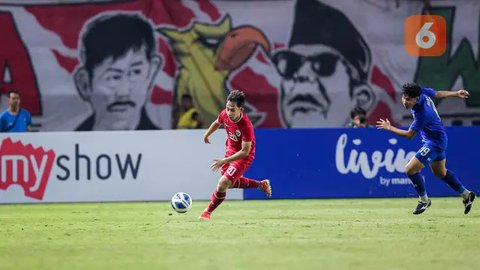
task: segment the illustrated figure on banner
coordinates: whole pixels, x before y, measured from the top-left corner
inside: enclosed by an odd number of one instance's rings
[[[368,82],[371,63],[371,54],[367,44],[359,32],[351,22],[342,12],[315,0],[297,0],[293,27],[287,49],[277,51],[272,58],[278,72],[282,78],[281,87],[281,114],[286,127],[342,127],[349,118],[351,109],[357,107],[369,112],[374,105],[375,99],[374,93]]]
[[[142,130],[159,129],[151,120],[145,108],[146,103],[150,95],[153,81],[162,63],[161,57],[156,53],[156,44],[153,27],[143,16],[136,14],[101,15],[86,25],[81,38],[81,65],[74,74],[75,85],[81,98],[91,106],[93,113],[78,126],[76,130],[84,131],[89,130]]]

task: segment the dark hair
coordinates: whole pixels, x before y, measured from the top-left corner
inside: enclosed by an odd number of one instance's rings
[[[365,124],[367,121],[367,120],[366,116],[361,116],[359,117],[359,121],[361,124]]]
[[[20,96],[20,94],[18,91],[14,90],[11,90],[9,91],[8,92],[8,96],[10,99],[11,94],[18,94],[16,95]]]
[[[227,98],[227,101],[235,102],[238,107],[243,107],[245,103],[245,93],[239,90],[232,90],[229,94]]]
[[[359,107],[356,107],[352,109],[350,115],[352,120],[356,115],[357,117],[357,115],[361,117],[363,116],[365,119],[366,113],[367,112],[363,109]]]
[[[184,99],[188,99],[192,100],[192,96],[190,94],[186,93],[184,94],[182,94],[181,99],[183,100]]]
[[[106,58],[111,57],[115,60],[124,55],[131,49],[138,51],[144,46],[146,47],[146,56],[149,61],[152,57],[155,49],[155,43],[153,33],[153,28],[150,23],[139,15],[135,14],[117,14],[113,15],[105,15],[100,17],[89,23],[82,37],[82,59],[86,69],[91,77],[95,66],[103,62]]]
[[[421,89],[420,86],[414,83],[405,83],[402,87],[402,91],[403,95],[413,98],[419,97],[421,93]]]

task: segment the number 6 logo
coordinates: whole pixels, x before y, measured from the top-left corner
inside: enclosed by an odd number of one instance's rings
[[[432,27],[433,23],[431,22],[426,22],[419,31],[416,36],[416,43],[420,48],[425,49],[429,49],[435,45],[436,38],[435,34],[432,31],[428,30]],[[426,38],[426,41],[423,39]]]
[[[440,56],[446,51],[446,21],[442,16],[434,15],[414,15],[408,17],[405,23],[405,47],[408,54],[412,56]]]

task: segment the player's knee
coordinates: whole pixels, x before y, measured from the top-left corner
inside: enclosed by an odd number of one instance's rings
[[[447,172],[446,170],[437,170],[433,171],[434,175],[439,178],[444,178],[446,176]]]
[[[226,191],[230,186],[231,182],[228,178],[224,177],[222,177],[219,181],[217,186],[217,190],[220,192],[226,192]]]
[[[406,174],[408,175],[412,175],[418,172],[414,167],[410,166],[407,165],[409,164],[407,164],[404,169]]]

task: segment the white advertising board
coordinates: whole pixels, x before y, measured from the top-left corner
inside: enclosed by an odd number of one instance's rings
[[[205,130],[183,131],[89,132],[63,132],[16,134],[0,134],[0,203],[43,202],[132,201],[146,201],[169,200],[174,193],[181,191],[190,193],[194,199],[209,199],[216,186],[220,174],[212,172],[209,167],[214,158],[223,157],[225,148],[225,134],[221,129],[211,136],[211,144],[204,144],[202,135]],[[243,199],[242,190],[235,189],[228,192],[228,199]]]

